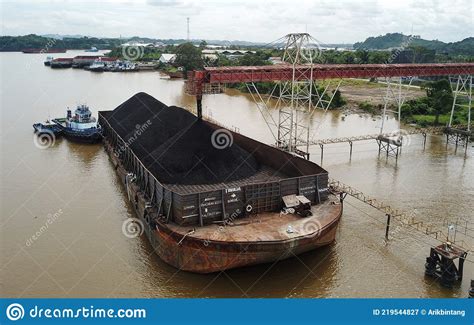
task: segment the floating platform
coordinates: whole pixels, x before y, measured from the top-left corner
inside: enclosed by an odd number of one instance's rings
[[[148,159],[150,155],[142,152],[142,158],[133,150],[146,143],[146,132],[153,136],[153,130],[147,130],[137,137],[129,137],[133,130],[116,129],[111,125],[119,116],[128,121],[131,117],[110,112],[99,112],[99,123],[103,130],[105,147],[127,192],[133,207],[142,224],[149,240],[157,254],[166,262],[182,270],[201,273],[215,272],[243,266],[270,262],[290,257],[331,243],[335,239],[336,231],[342,212],[342,204],[338,198],[329,194],[327,171],[315,164],[226,129],[225,133],[231,136],[235,152],[247,153],[256,163],[257,169],[249,174],[247,169],[240,172],[242,177],[210,183],[195,177],[189,182],[179,174],[173,183],[173,175],[160,175],[150,171],[156,160]],[[284,210],[283,196],[296,195],[306,198],[311,213],[306,217]],[[196,143],[198,147],[212,157],[226,161],[226,157],[216,155],[212,148]],[[221,126],[199,120],[208,131],[223,130]],[[186,159],[197,160],[190,162],[193,167],[200,160],[196,158],[197,152],[192,152]],[[136,94],[141,97],[139,102],[150,101],[146,94]],[[159,161],[163,154],[159,150],[158,163],[167,166],[165,161]],[[197,169],[194,174],[204,177],[205,173]],[[216,173],[221,167],[219,162],[214,162]],[[124,140],[119,133],[129,135]],[[143,116],[142,124],[150,117]],[[180,114],[191,114],[183,109]],[[154,116],[153,107],[147,106]],[[203,137],[199,141],[212,141]],[[169,139],[156,139],[157,143]],[[187,137],[183,132],[178,138]],[[160,114],[159,118],[165,118],[165,114]]]

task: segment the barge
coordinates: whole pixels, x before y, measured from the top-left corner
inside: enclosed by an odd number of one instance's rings
[[[29,54],[35,54],[54,53],[66,53],[66,49],[58,48],[28,48],[22,50],[22,53]]]
[[[103,131],[105,148],[126,191],[143,230],[158,256],[167,263],[181,270],[199,273],[208,273],[285,259],[334,242],[343,207],[339,198],[329,193],[327,171],[316,164],[198,118],[181,108],[168,107],[161,103],[161,112],[154,103],[155,99],[145,93],[139,93],[112,111],[99,111],[99,123]],[[241,170],[236,167],[236,175],[210,181],[207,173],[220,175],[220,169],[232,164],[227,155],[237,160],[236,152],[242,153],[251,168]],[[207,148],[217,131],[226,134],[233,148],[224,155],[219,151],[223,147]],[[185,162],[194,167],[189,170],[174,167],[172,154],[185,148],[188,155]],[[208,171],[199,168],[201,160],[210,166]],[[198,127],[200,136],[187,134]],[[189,125],[173,124],[177,119]],[[167,139],[161,139],[158,135],[167,134]],[[188,147],[183,147],[180,141],[185,144],[191,142]],[[144,130],[138,126],[149,125]],[[166,111],[170,111],[169,123]],[[222,165],[214,159],[223,160]],[[198,157],[203,151],[207,155]],[[154,140],[147,143],[147,137]]]
[[[52,68],[70,68],[73,64],[73,59],[71,58],[57,58],[51,60],[49,66]]]

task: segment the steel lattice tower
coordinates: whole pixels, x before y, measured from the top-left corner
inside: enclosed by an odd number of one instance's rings
[[[307,115],[313,108],[314,91],[316,86],[312,78],[313,64],[319,54],[319,50],[311,36],[306,33],[296,33],[286,35],[285,51],[282,60],[288,64],[292,65],[292,80],[279,82],[279,100],[281,104],[279,111],[277,143],[278,147],[287,151],[296,153],[304,156],[308,155],[309,139],[309,129]],[[305,78],[301,78],[302,74],[311,76],[310,79]],[[300,70],[303,65],[305,66],[304,71]]]

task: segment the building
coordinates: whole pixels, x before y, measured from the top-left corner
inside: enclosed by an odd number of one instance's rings
[[[169,64],[175,63],[174,62],[176,58],[176,54],[163,53],[160,57],[159,59],[160,63]]]
[[[240,50],[220,49],[203,49],[202,53],[204,57],[213,58],[218,56],[219,55],[223,55],[227,57],[229,59],[236,59],[246,54],[255,54],[256,52],[257,51],[245,50]]]
[[[267,60],[273,64],[283,64],[285,63],[282,59],[281,57],[271,57]]]

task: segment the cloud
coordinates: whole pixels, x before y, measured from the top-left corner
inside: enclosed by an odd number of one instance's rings
[[[123,1],[119,0],[99,1],[90,0],[70,1],[33,1],[23,0],[2,3],[2,35],[39,34],[77,34],[112,37],[137,35],[159,38],[186,38],[186,18],[190,17],[191,38],[200,39],[221,39],[271,42],[290,32],[307,31],[323,43],[333,43],[361,41],[370,36],[375,36],[391,32],[414,33],[428,39],[439,39],[445,41],[455,41],[472,36],[473,18],[473,4],[471,0],[438,1],[434,0],[400,0],[396,1],[368,0],[358,1],[300,0],[291,2],[276,0],[265,1],[245,0],[205,0],[201,1],[181,0],[161,0]]]

